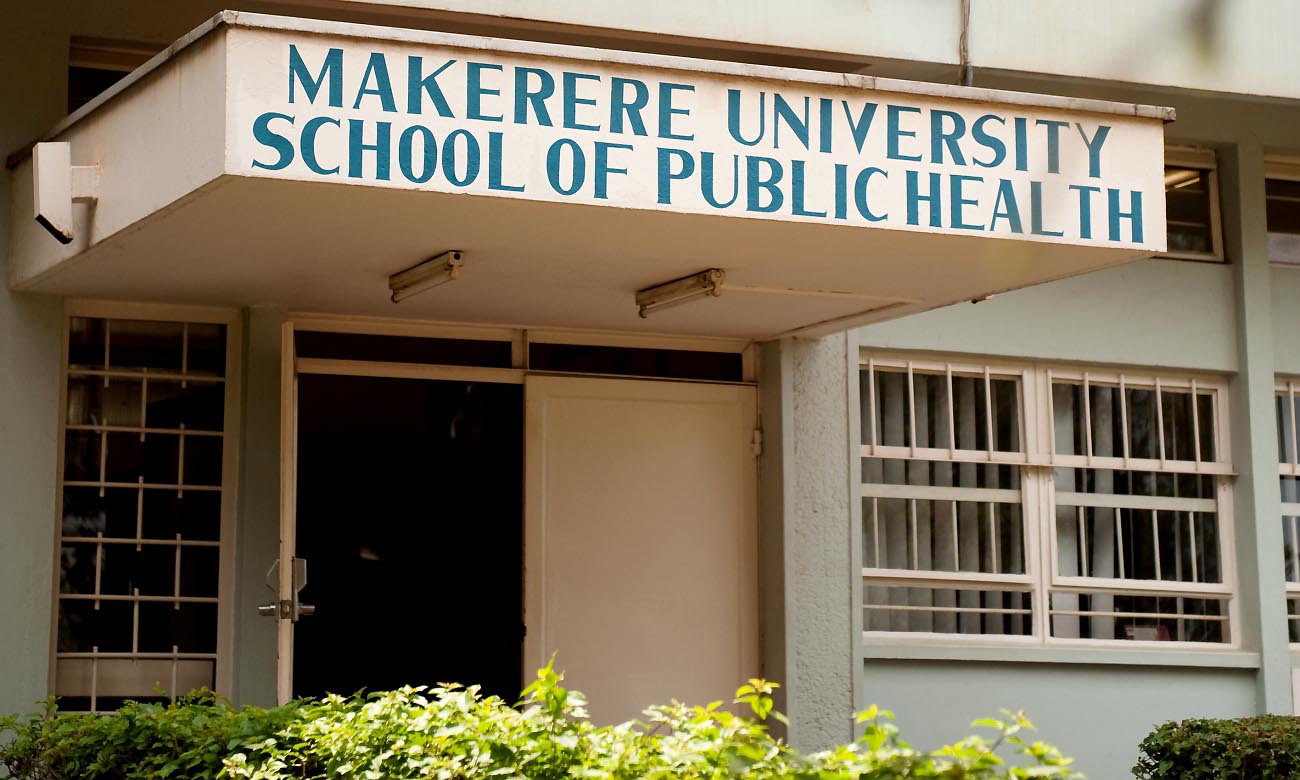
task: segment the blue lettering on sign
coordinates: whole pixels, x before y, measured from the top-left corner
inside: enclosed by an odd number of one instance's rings
[[[653,182],[655,203],[682,209],[757,214],[840,222],[1141,244],[1145,234],[1143,190],[1104,186],[1118,136],[1116,125],[978,109],[934,107],[932,99],[917,97],[914,104],[804,92],[790,82],[766,82],[764,89],[723,85],[695,100],[698,86],[685,79],[662,80],[501,62],[486,51],[461,59],[289,44],[285,61],[287,110],[257,112],[250,129],[254,147],[247,164],[254,170],[402,184],[517,194],[544,180],[541,193],[599,203],[634,199]],[[714,115],[697,113],[695,105],[718,106]],[[987,176],[956,173],[971,168],[994,172]]]

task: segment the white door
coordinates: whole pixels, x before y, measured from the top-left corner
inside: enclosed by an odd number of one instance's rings
[[[644,706],[676,699],[701,704],[714,700],[730,701],[738,684],[757,673],[756,523],[755,392],[751,387],[650,381],[530,376],[525,382],[526,416],[525,661],[536,669],[554,652],[569,687],[587,693],[596,722],[615,722],[638,717]]]

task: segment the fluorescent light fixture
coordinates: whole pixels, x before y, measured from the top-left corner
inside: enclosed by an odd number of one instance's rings
[[[416,294],[457,279],[464,262],[462,252],[458,250],[450,250],[390,276],[389,281],[392,302],[397,303]]]
[[[722,269],[712,268],[698,273],[637,291],[636,298],[640,316],[645,319],[651,313],[704,297],[719,297],[726,274]]]

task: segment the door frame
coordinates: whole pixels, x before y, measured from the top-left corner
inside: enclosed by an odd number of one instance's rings
[[[576,344],[623,347],[639,347],[740,353],[744,382],[733,383],[630,376],[614,378],[629,380],[726,384],[754,387],[757,410],[758,349],[754,343],[742,339],[574,330],[560,328],[537,330],[497,326],[290,312],[281,326],[279,547],[276,583],[277,605],[296,603],[293,561],[296,549],[298,408],[299,376],[303,374],[524,384],[528,375],[609,377],[605,375],[580,375],[529,371],[527,354],[529,343]],[[300,358],[295,354],[294,335],[299,330],[308,331],[473,340],[509,341],[512,346],[511,368],[415,364],[376,361]],[[285,704],[293,699],[294,620],[283,607],[276,614],[276,703]],[[520,520],[524,523],[525,565],[522,581],[525,614],[540,581],[538,572],[528,573],[528,541],[531,535],[529,472],[529,423],[525,398],[524,424],[521,432],[524,455],[524,504]],[[525,668],[532,661],[526,636],[522,655]]]

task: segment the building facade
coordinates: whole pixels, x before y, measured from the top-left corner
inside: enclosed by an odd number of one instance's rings
[[[461,677],[508,697],[551,652],[608,721],[666,697],[720,698],[753,673],[780,680],[793,743],[809,750],[852,738],[851,712],[873,703],[893,709],[914,744],[934,744],[1001,708],[1022,709],[1093,778],[1126,777],[1142,735],[1166,719],[1292,712],[1300,635],[1300,348],[1300,154],[1295,9],[1285,2],[1096,2],[1090,15],[1011,0],[770,4],[392,2],[96,3],[18,2],[0,25],[3,253],[0,511],[0,710],[20,710],[51,694],[78,710],[209,685],[241,704]]]

